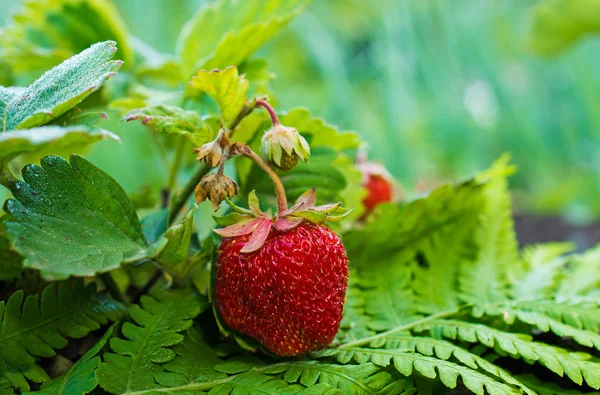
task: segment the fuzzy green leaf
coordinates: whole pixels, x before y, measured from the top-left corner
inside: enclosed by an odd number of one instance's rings
[[[130,309],[130,314],[135,323],[125,323],[122,328],[123,335],[127,339],[113,338],[110,343],[113,353],[105,354],[97,374],[102,388],[113,394],[126,394],[138,391],[153,389],[157,387],[154,375],[164,371],[163,364],[172,360],[175,356],[175,352],[169,348],[181,342],[184,338],[180,333],[191,327],[193,319],[209,306],[206,299],[191,289],[187,289],[176,291],[166,291],[158,288],[149,296],[143,296],[141,300],[141,306],[133,305]]]
[[[185,135],[196,147],[215,139],[219,124],[210,119],[201,117],[197,112],[185,110],[175,106],[165,105],[157,105],[159,106],[146,107],[133,110],[124,116],[123,120],[128,121],[139,120],[145,125],[150,127],[160,133],[175,134]]]
[[[68,58],[84,50],[97,42],[108,40],[116,41],[120,46],[116,56],[129,64],[133,59],[132,52],[127,43],[128,32],[114,5],[109,0],[72,0],[66,1],[46,0],[24,1],[23,9],[15,15],[0,36],[0,57],[16,71],[22,73],[41,73]]]
[[[84,395],[95,389],[98,384],[98,380],[96,376],[96,370],[101,361],[99,356],[96,356],[105,345],[113,332],[113,327],[110,328],[95,345],[89,350],[64,374],[44,384],[39,391],[34,394],[47,395]],[[26,393],[23,395],[32,395],[35,393]]]
[[[112,133],[101,129],[91,128],[87,126],[72,126],[68,127],[50,126],[44,126],[25,130],[9,131],[5,133],[0,133],[0,169],[9,162],[20,155],[32,153],[41,153],[63,149],[72,149],[82,147],[102,140],[109,139],[120,141],[118,137]]]
[[[110,61],[116,50],[115,42],[108,41],[93,45],[79,54],[74,56],[47,72],[30,86],[22,94],[12,98],[6,105],[0,127],[1,131],[29,128],[44,124],[58,117],[78,104],[88,96],[100,88],[108,78],[114,76],[123,63],[122,61]]]
[[[222,119],[226,124],[234,119],[242,109],[245,104],[249,83],[246,79],[244,75],[239,75],[237,68],[233,66],[220,70],[216,69],[211,71],[201,70],[192,78],[191,85],[194,88],[209,95],[213,101],[217,104],[221,112]]]
[[[59,279],[71,276],[86,276],[115,269],[123,263],[155,256],[165,243],[148,246],[145,240],[134,208],[121,187],[109,176],[79,156],[71,156],[70,163],[59,157],[45,157],[41,162],[41,166],[29,165],[22,170],[24,182],[18,182],[11,188],[15,198],[7,201],[4,207],[9,216],[3,223],[3,231],[10,240],[15,250],[25,257],[24,266],[41,270],[44,276],[51,279]]]
[[[35,357],[51,357],[55,355],[55,350],[67,346],[67,338],[80,338],[110,321],[116,321],[124,315],[126,309],[120,303],[110,299],[104,295],[96,293],[94,284],[85,287],[81,280],[52,284],[46,287],[40,298],[36,295],[28,296],[23,304],[24,295],[22,290],[12,295],[7,302],[0,302],[0,372],[16,369],[25,370],[34,365]]]
[[[184,27],[179,37],[177,46],[185,74],[190,77],[196,70],[205,69],[224,68],[231,65],[239,65],[250,56],[288,23],[291,19],[303,10],[308,0],[270,0],[259,2],[241,2],[234,0],[219,0],[203,7]]]

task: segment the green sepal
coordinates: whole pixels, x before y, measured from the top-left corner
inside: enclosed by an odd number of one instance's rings
[[[251,216],[252,215],[252,211],[248,209],[238,206],[231,201],[228,197],[225,197],[225,200],[231,209],[238,213],[247,215]]]
[[[214,221],[220,226],[222,227],[226,227],[230,225],[234,224],[249,218],[250,217],[246,214],[241,214],[237,212],[232,212],[228,214],[223,216],[213,216]]]

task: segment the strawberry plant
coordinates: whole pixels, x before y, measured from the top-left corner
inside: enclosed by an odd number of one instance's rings
[[[29,79],[40,65],[62,61],[26,87],[0,87],[0,183],[12,196],[4,203],[0,226],[0,394],[236,394],[257,393],[280,394],[580,394],[600,390],[600,251],[573,253],[571,244],[532,245],[519,252],[513,225],[507,179],[514,171],[506,155],[472,179],[442,186],[422,196],[393,201],[393,181],[383,168],[356,161],[361,143],[356,133],[342,132],[302,107],[281,112],[269,87],[268,62],[254,58],[254,52],[305,7],[305,1],[242,2],[221,0],[202,8],[182,30],[178,56],[161,54],[128,34],[114,11],[103,1],[44,1],[39,9],[28,9],[2,37],[3,52],[24,55],[6,61],[19,82]],[[146,129],[140,143],[150,141],[163,152],[167,173],[157,200],[151,187],[144,199],[132,195],[110,175],[85,157],[95,142],[123,138],[124,154],[104,159],[128,166],[127,124],[140,122]],[[84,35],[75,37],[72,23],[80,14],[96,16]],[[122,123],[107,132],[105,117],[122,114]],[[144,168],[132,176],[146,180],[158,176]],[[53,31],[46,41],[26,31]]]

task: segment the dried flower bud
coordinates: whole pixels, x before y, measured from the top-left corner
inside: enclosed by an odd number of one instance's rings
[[[205,160],[206,165],[210,167],[216,167],[219,163],[223,155],[225,147],[229,144],[229,139],[226,133],[225,129],[221,129],[215,140],[211,142],[205,144],[200,147],[194,149],[194,151],[198,153],[197,160],[200,161]]]
[[[288,171],[294,168],[300,159],[304,161],[308,161],[310,154],[310,148],[306,140],[299,134],[295,128],[290,127],[286,127],[280,124],[277,124],[263,135],[262,140],[261,152],[264,158],[274,167],[282,171]]]
[[[220,203],[226,198],[231,198],[238,193],[238,185],[229,177],[218,172],[207,175],[201,179],[200,183],[196,186],[195,191],[196,202],[200,203],[208,198],[211,202],[214,210],[218,210]]]

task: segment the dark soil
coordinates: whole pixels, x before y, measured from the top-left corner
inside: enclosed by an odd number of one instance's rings
[[[515,223],[518,240],[521,246],[538,243],[555,242],[573,242],[578,251],[583,251],[594,246],[600,242],[600,223],[582,226],[571,223],[560,217],[556,217],[525,215],[515,215]]]

